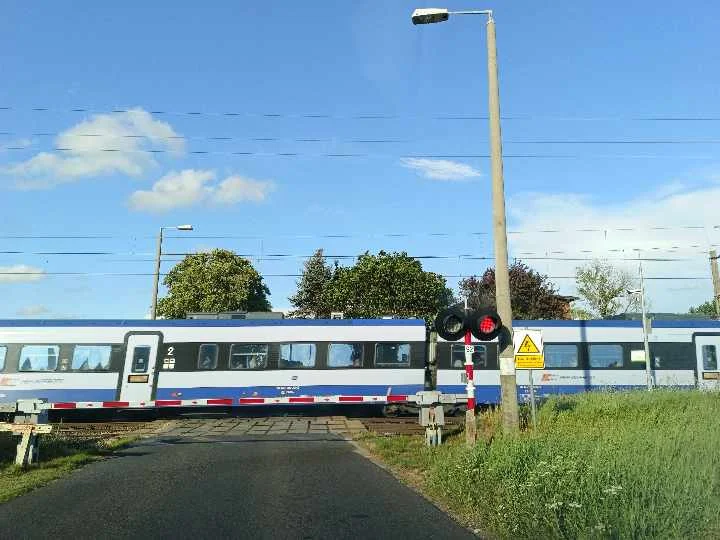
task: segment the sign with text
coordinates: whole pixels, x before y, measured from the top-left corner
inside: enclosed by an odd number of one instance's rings
[[[542,330],[524,330],[514,332],[514,349],[515,365],[516,369],[544,369],[544,360]]]

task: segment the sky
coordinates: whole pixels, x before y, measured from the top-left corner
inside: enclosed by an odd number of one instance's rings
[[[274,309],[287,309],[305,258],[320,247],[346,265],[364,251],[405,251],[420,258],[425,269],[443,274],[454,289],[461,276],[483,273],[493,259],[488,129],[486,34],[483,16],[455,16],[443,24],[413,26],[409,18],[416,1],[212,2],[127,1],[114,7],[90,1],[36,3],[6,0],[0,30],[0,317],[145,318],[150,307],[157,233],[161,226],[193,224],[193,232],[166,231],[162,269],[166,273],[183,254],[220,247],[246,255],[264,276]],[[451,9],[493,9],[496,22],[510,256],[549,276],[562,294],[575,294],[574,268],[598,257],[636,274],[641,257],[651,310],[682,312],[713,297],[707,252],[720,241],[720,107],[720,69],[716,35],[720,6],[708,2],[620,1],[535,3],[506,1],[436,3]]]

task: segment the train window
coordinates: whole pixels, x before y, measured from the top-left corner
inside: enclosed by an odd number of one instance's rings
[[[591,344],[589,347],[590,368],[623,368],[623,349],[621,345],[617,344]]]
[[[577,368],[579,364],[578,359],[578,347],[574,344],[545,344],[544,346],[545,368]]]
[[[359,343],[330,343],[328,351],[328,367],[333,368],[353,368],[362,367],[363,344]]]
[[[56,345],[27,345],[22,347],[20,356],[19,371],[54,371],[57,367],[60,346]]]
[[[0,371],[3,371],[5,367],[5,361],[7,348],[4,346],[0,346]]]
[[[233,370],[262,369],[267,367],[268,350],[269,346],[266,344],[232,344],[230,352],[229,368]]]
[[[375,350],[375,367],[410,367],[410,345],[406,343],[377,343]]]
[[[74,349],[71,369],[83,371],[109,371],[112,346],[84,345],[76,345]]]
[[[718,368],[717,354],[715,345],[702,345],[703,369],[706,370],[717,370]]]
[[[461,344],[451,344],[451,368],[462,369],[465,363],[465,345]],[[474,351],[472,355],[472,361],[475,368],[487,368],[487,346],[475,344],[474,347]]]
[[[695,348],[692,342],[679,343],[661,342],[650,342],[650,355],[653,360],[654,368],[659,369],[694,369],[695,365]]]
[[[197,363],[197,369],[202,370],[214,370],[217,366],[219,348],[217,344],[201,344],[199,348]]]
[[[135,346],[133,353],[133,361],[131,371],[134,373],[142,373],[147,372],[148,367],[149,363],[149,358],[151,350],[151,346]]]
[[[316,345],[312,343],[293,343],[291,344],[281,344],[280,349],[280,360],[279,364],[281,368],[312,368],[315,366],[316,352]]]

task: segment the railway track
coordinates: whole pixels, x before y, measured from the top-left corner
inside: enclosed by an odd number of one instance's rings
[[[53,432],[58,435],[78,439],[91,439],[128,436],[132,435],[141,436],[160,435],[166,427],[178,428],[182,430],[185,425],[191,428],[199,427],[203,424],[222,423],[220,419],[176,419],[167,421],[159,420],[154,421],[82,422],[69,422],[53,423]],[[368,432],[382,436],[413,435],[424,435],[424,428],[419,425],[416,417],[385,418],[379,417],[367,417],[365,418],[354,418],[353,421],[360,422]],[[462,418],[447,417],[443,433],[450,434],[456,432],[462,428]],[[278,418],[267,419],[263,418],[256,418],[258,422],[269,421],[279,421]]]

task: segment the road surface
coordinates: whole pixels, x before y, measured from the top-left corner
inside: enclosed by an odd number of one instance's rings
[[[335,434],[282,434],[209,437],[161,437],[144,441],[119,452],[118,456],[88,466],[56,482],[0,506],[0,528],[3,538],[187,538],[320,539],[359,538],[474,538],[471,534],[413,491],[403,486],[388,473],[357,453],[354,446]]]

